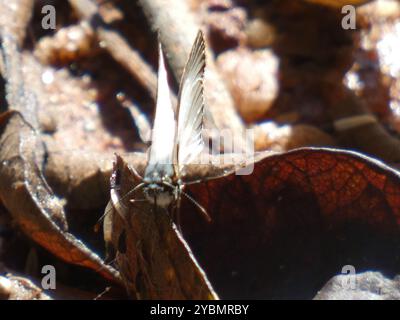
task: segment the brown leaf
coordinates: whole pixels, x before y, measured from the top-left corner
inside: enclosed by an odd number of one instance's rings
[[[374,268],[397,273],[400,268],[399,256],[400,178],[398,172],[372,159],[356,153],[329,149],[308,149],[304,148],[278,155],[272,155],[257,162],[252,175],[240,176],[232,174],[222,178],[188,186],[188,193],[206,209],[213,220],[209,225],[196,214],[192,204],[184,200],[181,212],[183,233],[218,294],[223,298],[312,298],[332,273],[340,273],[343,265],[353,264],[357,271]]]
[[[101,258],[87,247],[73,235],[69,233],[63,205],[55,195],[43,176],[41,165],[44,163],[45,147],[38,133],[39,129],[39,121],[37,117],[40,103],[35,91],[36,87],[27,85],[32,75],[23,74],[28,70],[37,71],[28,55],[25,60],[16,40],[12,35],[1,33],[2,45],[1,49],[4,67],[2,71],[6,84],[6,97],[10,111],[1,115],[0,122],[0,198],[3,204],[10,213],[16,223],[28,236],[58,257],[65,261],[95,270],[106,278],[115,282],[120,281],[118,272],[110,266],[104,264]],[[31,73],[36,76],[36,71]],[[27,59],[30,63],[25,63]],[[22,68],[23,64],[26,68]]]
[[[134,175],[122,158],[117,157],[113,176],[121,190],[113,189],[111,199],[114,210],[107,212],[107,218],[105,224],[105,234],[111,241],[116,252],[116,262],[118,266],[126,287],[131,296],[140,299],[214,299],[218,298],[187,244],[171,221],[168,215],[163,212],[154,212],[154,207],[146,201],[139,201],[131,204],[128,197],[124,197],[137,182]],[[136,170],[142,171],[143,165]]]
[[[81,242],[67,231],[67,223],[62,205],[45,181],[37,163],[42,163],[38,159],[41,142],[37,137],[36,133],[19,112],[10,111],[2,115],[1,119],[0,156],[0,198],[3,204],[11,214],[14,220],[26,234],[46,249],[65,261],[95,270],[107,278],[119,282],[118,274],[112,267],[105,265],[101,259]]]
[[[30,109],[35,111],[35,120],[28,119],[30,124],[35,123],[35,128],[40,134],[40,139],[45,145],[45,158],[39,159],[37,163],[54,192],[67,200],[69,208],[87,209],[100,208],[107,202],[109,186],[108,182],[112,167],[113,151],[138,145],[134,142],[135,133],[127,112],[121,108],[112,92],[109,81],[113,83],[111,70],[117,73],[111,65],[109,71],[103,67],[104,72],[101,78],[98,74],[96,83],[72,75],[65,69],[59,69],[49,66],[43,66],[35,60],[30,52],[26,52],[14,54],[9,48],[5,47],[10,53],[11,59],[16,60],[14,64],[19,72],[12,73],[12,77],[6,78],[15,81],[13,87],[19,88],[20,83],[27,82],[30,93],[36,99],[30,99],[36,102],[32,108],[25,108],[22,113],[26,119]],[[18,95],[19,91],[15,89],[14,99],[8,103],[14,108],[24,104],[24,96]]]

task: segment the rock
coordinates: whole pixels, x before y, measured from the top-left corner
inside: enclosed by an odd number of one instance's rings
[[[395,300],[400,299],[400,276],[397,276],[392,279],[386,277],[379,272],[374,272],[371,271],[363,273],[351,275],[353,274],[338,275],[329,280],[326,285],[322,288],[314,298],[316,300]]]
[[[270,121],[251,127],[254,129],[255,137],[255,150],[270,150],[278,152],[282,152],[303,147],[319,147],[326,146],[333,147],[337,145],[336,141],[328,134],[313,126],[300,124],[296,125],[282,125],[280,126]]]
[[[279,88],[277,76],[278,72],[278,60],[271,50],[267,49],[252,51],[242,48],[235,50],[231,50],[219,55],[217,61],[218,66],[223,76],[234,99],[236,107],[241,115],[246,121],[250,122],[258,120],[267,112],[277,96]]]

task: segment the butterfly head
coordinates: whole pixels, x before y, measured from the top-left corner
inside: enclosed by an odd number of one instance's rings
[[[149,202],[154,203],[158,206],[163,208],[167,208],[174,200],[175,199],[174,190],[173,190],[168,186],[162,183],[150,183],[143,188],[143,192],[146,198]]]
[[[174,201],[175,197],[174,187],[171,180],[169,174],[165,174],[160,172],[162,170],[155,170],[153,171],[147,171],[145,175],[144,182],[146,184],[143,188],[143,192],[146,198],[149,202],[154,203],[158,206],[163,208],[167,208],[170,204],[170,203]]]

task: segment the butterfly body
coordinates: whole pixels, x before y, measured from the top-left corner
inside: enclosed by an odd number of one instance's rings
[[[204,146],[202,136],[203,117],[204,107],[203,83],[205,64],[205,44],[203,35],[201,31],[197,35],[183,73],[180,85],[178,104],[174,109],[169,93],[168,78],[161,45],[159,45],[159,58],[158,81],[156,110],[152,135],[152,144],[149,151],[149,156],[143,180],[143,192],[147,200],[159,207],[166,208],[172,203],[180,200],[184,185],[182,177],[186,165],[192,163],[195,157],[200,153]]]

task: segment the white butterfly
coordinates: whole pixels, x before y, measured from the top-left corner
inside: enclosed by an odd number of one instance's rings
[[[193,199],[183,191],[184,183],[182,179],[182,174],[186,166],[199,156],[205,146],[202,135],[204,107],[204,100],[203,87],[205,64],[205,43],[203,35],[200,30],[194,43],[188,60],[184,69],[180,85],[176,115],[171,101],[166,69],[161,44],[159,44],[159,58],[156,112],[152,134],[152,143],[150,149],[148,161],[143,180],[134,190],[141,188],[147,200],[159,207],[166,208],[173,202],[179,200],[182,193],[200,208],[203,214],[209,219],[205,210]]]

